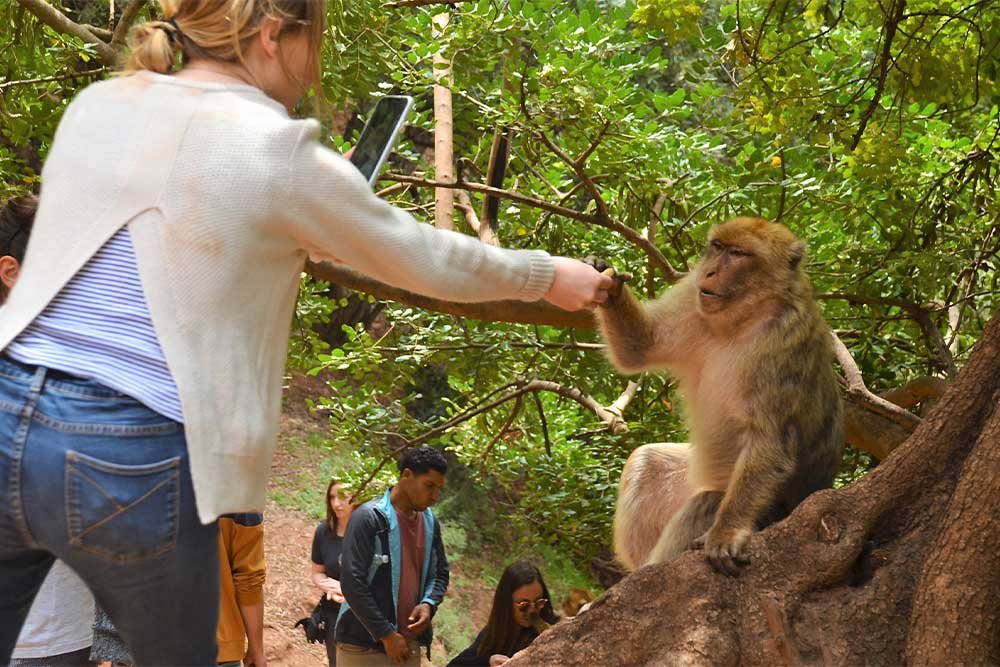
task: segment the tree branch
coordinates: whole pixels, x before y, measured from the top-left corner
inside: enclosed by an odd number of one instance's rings
[[[584,213],[515,192],[487,186],[483,184],[460,181],[449,183],[430,180],[392,172],[384,175],[385,179],[397,182],[413,184],[420,187],[449,188],[459,188],[474,192],[496,196],[518,202],[568,218],[609,229],[616,232],[644,250],[651,260],[672,283],[678,281],[684,274],[675,270],[658,249],[640,234],[631,228],[619,222]]]
[[[941,378],[930,376],[924,376],[912,380],[902,387],[894,389],[881,393],[881,397],[904,409],[910,409],[921,403],[931,400],[935,400],[941,397],[949,383]]]
[[[114,65],[117,59],[118,52],[95,35],[87,28],[73,21],[44,0],[17,0],[21,5],[45,24],[61,33],[67,34],[76,37],[89,44],[93,45],[102,61],[107,65]]]
[[[570,313],[541,302],[530,303],[513,301],[462,304],[430,298],[384,284],[338,265],[308,262],[305,269],[313,277],[401,304],[454,315],[487,321],[534,324],[585,329],[594,329],[593,315],[585,311]],[[923,400],[935,398],[945,384],[938,378],[917,379],[901,389],[886,393],[883,397],[875,396],[866,388],[857,365],[849,353],[838,352],[838,359],[861,390],[848,390],[845,420],[850,444],[869,452],[881,460],[911,432],[921,419],[888,402],[897,400],[905,407],[912,407],[916,396]],[[621,410],[626,409],[621,398],[604,411],[613,415],[615,406],[621,404]],[[573,347],[591,347],[586,343],[574,343]],[[837,345],[844,344],[834,337]]]
[[[432,58],[434,127],[434,158],[435,178],[440,181],[450,182],[455,180],[453,141],[453,114],[451,86],[451,64],[443,50],[434,53]],[[435,189],[435,227],[450,230],[454,228],[454,191],[449,188],[440,187]],[[444,37],[450,22],[450,10],[446,9],[432,16],[432,37],[439,39]]]
[[[516,387],[490,402],[481,404],[475,408],[462,413],[414,438],[407,440],[384,457],[353,494],[352,500],[360,495],[386,464],[406,449],[419,446],[441,435],[452,428],[511,400],[517,400],[519,404],[527,393],[542,391],[549,391],[574,401],[593,412],[607,425],[606,429],[615,434],[622,434],[628,431],[627,423],[618,416],[610,412],[594,399],[577,388],[567,387],[554,382],[535,379],[527,382],[517,383]],[[511,411],[514,417],[519,410],[520,404],[515,411]],[[509,422],[500,433],[508,427]]]
[[[117,50],[124,46],[129,31],[143,5],[145,4],[146,0],[130,0],[129,4],[125,7],[119,20],[115,27],[110,43],[111,47]]]
[[[899,308],[905,311],[920,327],[929,347],[932,361],[951,378],[955,377],[958,371],[953,357],[938,328],[934,323],[930,316],[929,308],[908,300],[896,298],[877,297],[864,295],[837,293],[818,294],[817,299],[839,299],[854,303],[869,305],[879,305]]]
[[[847,383],[847,394],[864,402],[875,412],[885,417],[909,431],[914,430],[922,421],[919,417],[872,393],[866,386],[856,362],[845,345],[835,333],[831,332],[831,336],[836,357],[843,369]]]
[[[492,227],[488,224],[483,224],[478,217],[468,194],[465,190],[458,189],[456,193],[456,201],[455,205],[463,212],[469,225],[474,231],[482,242],[491,245],[500,246],[499,239],[494,233]]]
[[[885,33],[879,63],[879,74],[874,95],[863,113],[857,130],[852,139],[850,150],[855,150],[858,146],[869,121],[881,102],[881,97],[892,58],[891,53],[891,48],[898,26],[904,15],[906,0],[893,0],[884,27]]]
[[[523,404],[524,394],[516,396],[514,405],[503,424],[495,435],[484,449],[482,456],[482,460],[484,464],[491,454],[496,444],[508,430],[520,412]]]
[[[585,170],[585,160],[597,146],[607,129],[610,123],[607,122],[595,142],[583,153],[579,159],[575,160],[563,151],[543,132],[538,132],[538,135],[549,149],[572,169],[590,194],[595,203],[598,213],[598,217],[607,221],[612,221],[606,204],[600,191]]]
[[[620,396],[610,405],[606,408],[608,412],[616,415],[621,418],[625,410],[628,406],[635,396],[640,385],[634,381],[629,381],[626,388]]]
[[[542,429],[544,443],[547,456],[551,458],[553,454],[552,452],[551,441],[548,429],[548,423],[540,397],[538,392],[533,392],[532,397],[537,409]]]
[[[73,72],[66,74],[35,78],[31,79],[8,81],[0,83],[0,91],[10,87],[21,85],[29,85],[39,83],[52,82],[98,75],[107,71],[107,68],[102,66],[97,68],[80,72]]]

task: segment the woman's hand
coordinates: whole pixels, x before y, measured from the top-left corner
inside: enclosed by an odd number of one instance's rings
[[[326,577],[318,582],[318,586],[323,590],[327,597],[335,602],[342,603],[344,599],[340,583],[339,581],[329,577]]]
[[[327,576],[321,572],[313,572],[312,579],[312,583],[322,590],[325,596],[329,599],[338,603],[342,603],[344,599],[341,587],[339,581]]]
[[[490,667],[498,667],[509,661],[510,659],[509,657],[501,654],[494,654],[490,656],[489,663]]]
[[[597,306],[607,302],[609,292],[615,285],[614,279],[597,271],[594,267],[574,259],[563,257],[554,257],[555,275],[551,286],[543,298],[554,305],[565,310],[573,311]]]

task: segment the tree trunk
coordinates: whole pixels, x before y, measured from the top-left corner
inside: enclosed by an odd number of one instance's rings
[[[451,65],[445,53],[442,51],[434,54],[433,59],[434,77],[436,82],[433,88],[435,127],[434,158],[436,180],[451,183],[455,181],[453,147],[453,114],[451,86]],[[435,191],[435,226],[444,229],[453,229],[454,193],[452,189],[438,187]],[[446,33],[450,20],[450,12],[446,9],[433,17],[433,37],[442,39]]]
[[[750,538],[751,563],[734,579],[712,571],[701,552],[689,552],[668,563],[640,569],[613,588],[587,612],[548,631],[508,665],[762,665],[811,664],[844,665],[983,665],[1000,663],[1000,553],[996,547],[1000,532],[994,509],[1000,504],[1000,412],[1000,318],[994,318],[965,368],[909,440],[864,478],[849,487],[812,494],[789,518]]]

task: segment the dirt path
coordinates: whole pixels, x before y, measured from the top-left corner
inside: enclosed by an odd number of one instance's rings
[[[307,644],[302,628],[293,628],[296,621],[309,615],[319,598],[321,592],[309,582],[309,565],[311,561],[311,544],[316,522],[302,512],[281,507],[269,500],[265,512],[265,554],[267,565],[265,588],[265,617],[264,640],[268,663],[273,667],[322,667],[327,664],[325,644]],[[289,439],[327,428],[326,418],[309,413],[305,405],[305,397],[318,395],[326,388],[319,378],[299,376],[292,380],[286,392],[283,406],[279,444],[272,466],[269,490],[273,489],[277,480],[309,463],[289,455],[287,445]]]
[[[265,585],[265,620],[264,639],[268,664],[274,667],[322,667],[327,664],[324,644],[307,644],[301,628],[292,628],[298,619],[308,616],[319,597],[319,593],[308,580],[311,544],[315,523],[298,512],[281,508],[273,503],[268,503],[265,513],[265,551],[267,566],[267,577]]]

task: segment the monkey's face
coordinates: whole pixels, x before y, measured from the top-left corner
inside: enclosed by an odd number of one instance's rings
[[[756,271],[757,261],[752,249],[747,245],[724,242],[718,239],[712,239],[698,267],[696,281],[698,289],[698,309],[705,314],[715,314],[725,310],[734,303],[741,300],[752,291],[753,278]]]
[[[758,319],[769,306],[779,304],[787,287],[802,278],[800,267],[806,248],[784,225],[757,218],[737,218],[712,229],[710,236],[710,243],[695,272],[698,295],[698,309],[702,314],[712,315],[726,311],[726,316],[738,322],[747,317]]]

